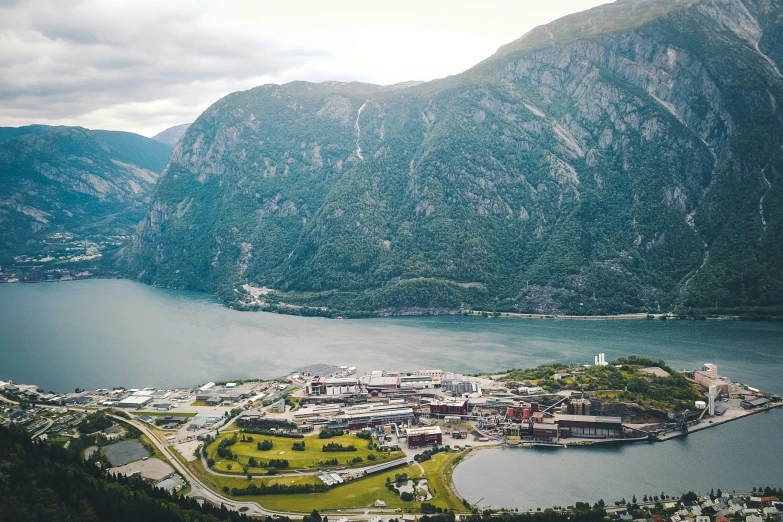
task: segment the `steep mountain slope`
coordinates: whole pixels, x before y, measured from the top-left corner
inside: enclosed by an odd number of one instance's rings
[[[67,260],[76,252],[89,245],[90,256],[95,259],[109,236],[129,236],[149,205],[149,198],[160,171],[165,167],[171,152],[170,146],[131,133],[90,130],[78,127],[35,126],[0,129],[0,230],[0,263],[23,262]]]
[[[152,137],[152,139],[168,145],[173,148],[185,133],[191,124],[187,123],[171,127],[163,131]]]
[[[780,3],[763,0],[624,0],[565,18],[535,30],[463,74],[428,83],[390,87],[340,83],[268,85],[227,96],[208,109],[188,128],[159,183],[150,209],[124,258],[129,271],[140,279],[162,285],[203,289],[236,300],[235,287],[246,282],[276,289],[264,301],[327,306],[335,310],[395,310],[462,307],[529,312],[597,314],[649,310],[779,311],[783,301],[783,277],[777,269],[783,250],[782,144],[783,140],[783,41]]]

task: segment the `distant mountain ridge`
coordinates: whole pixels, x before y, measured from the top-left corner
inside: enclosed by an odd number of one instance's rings
[[[123,253],[124,268],[135,278],[159,285],[207,290],[235,303],[243,294],[243,282],[276,290],[264,296],[264,305],[327,307],[334,311],[406,312],[467,309],[580,314],[678,310],[683,313],[783,313],[783,178],[783,23],[783,5],[765,0],[621,0],[541,26],[461,75],[396,89],[357,83],[267,85],[229,95],[212,105],[188,128],[164,172],[134,241]]]
[[[91,251],[93,257],[109,236],[129,236],[144,214],[159,173],[167,164],[172,148],[166,145],[132,133],[96,130],[75,127],[35,125],[15,128],[0,128],[0,231],[0,263],[7,264],[19,256],[29,256],[33,259],[53,257],[53,247],[67,261],[66,249],[76,250],[75,245],[84,240],[96,245]],[[63,242],[51,240],[53,233],[69,240],[72,246],[52,247]],[[57,263],[54,257],[48,263]]]
[[[174,148],[191,124],[190,123],[186,123],[168,128],[152,137],[152,139],[168,145]]]

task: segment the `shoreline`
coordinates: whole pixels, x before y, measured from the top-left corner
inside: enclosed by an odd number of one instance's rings
[[[332,319],[356,319],[398,317],[451,316],[485,317],[490,318],[540,319],[576,321],[593,321],[674,320],[736,321],[761,322],[783,322],[783,317],[777,316],[740,315],[721,314],[707,315],[700,319],[683,317],[679,317],[671,313],[658,313],[638,312],[618,314],[590,315],[554,314],[510,312],[498,312],[479,310],[409,308],[391,311],[387,310],[334,310],[327,307],[319,307],[281,303],[269,303],[264,306],[250,305],[235,301],[222,301],[214,294],[201,290],[195,290],[178,287],[159,286],[124,277],[119,273],[106,270],[107,274],[92,274],[84,276],[57,279],[19,280],[0,279],[0,285],[25,283],[29,284],[92,280],[122,280],[141,284],[148,287],[175,291],[198,292],[213,298],[217,304],[238,312],[262,312],[275,314]]]

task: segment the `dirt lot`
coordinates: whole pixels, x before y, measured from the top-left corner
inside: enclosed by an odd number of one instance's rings
[[[118,467],[109,469],[109,472],[129,476],[139,472],[143,478],[154,480],[159,480],[174,472],[173,468],[167,463],[155,458],[137,461]]]
[[[194,455],[195,451],[202,442],[197,440],[193,440],[188,442],[180,443],[175,445],[175,449],[189,462],[193,461],[197,459]]]

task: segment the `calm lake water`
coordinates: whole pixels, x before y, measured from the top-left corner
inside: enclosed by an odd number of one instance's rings
[[[532,366],[551,361],[590,363],[597,352],[605,352],[608,358],[632,353],[666,360],[675,369],[713,361],[723,373],[766,389],[783,392],[779,371],[783,368],[783,324],[767,323],[662,321],[571,321],[477,318],[457,316],[339,320],[232,311],[201,293],[163,290],[124,280],[90,280],[74,282],[0,285],[0,378],[35,384],[56,391],[113,386],[144,387],[149,386],[172,387],[193,385],[211,380],[256,377],[278,377],[305,365],[321,362],[356,366],[362,371],[374,369],[412,370],[433,367],[463,372],[473,372]]]
[[[605,352],[608,359],[633,353],[665,360],[674,368],[687,368],[714,361],[722,374],[772,392],[783,393],[783,324],[771,323],[663,321],[573,321],[439,317],[390,318],[346,321],[231,311],[204,294],[158,289],[123,280],[93,280],[74,282],[0,285],[0,378],[36,384],[48,390],[68,391],[78,387],[172,387],[194,385],[212,380],[279,377],[302,366],[320,362],[358,366],[360,372],[375,369],[408,369],[438,368],[470,373],[539,365],[546,362],[591,363],[595,354]],[[482,451],[457,468],[454,481],[461,494],[483,506],[536,507],[592,501],[696,489],[746,489],[764,484],[783,486],[783,412],[778,410],[695,434],[678,441],[598,449],[570,448],[553,452],[515,449]]]

